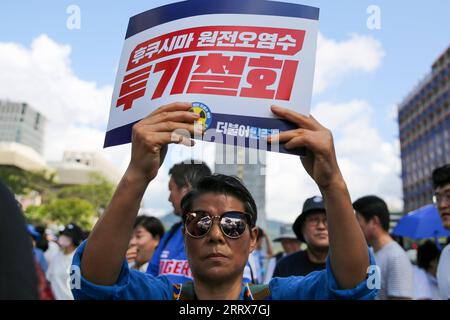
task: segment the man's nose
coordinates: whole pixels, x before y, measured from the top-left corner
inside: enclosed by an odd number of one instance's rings
[[[327,230],[327,223],[324,221],[320,220],[316,226],[319,229],[323,230]]]
[[[219,225],[219,222],[214,219],[212,223],[211,229],[209,233],[209,237],[211,241],[218,241],[222,242],[224,241],[224,237]]]

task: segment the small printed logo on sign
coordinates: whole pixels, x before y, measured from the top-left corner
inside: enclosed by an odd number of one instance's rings
[[[191,111],[196,113],[200,116],[199,120],[197,120],[195,124],[197,125],[201,125],[205,130],[209,128],[212,122],[212,115],[210,110],[208,106],[203,103],[199,102],[193,102],[192,105]]]

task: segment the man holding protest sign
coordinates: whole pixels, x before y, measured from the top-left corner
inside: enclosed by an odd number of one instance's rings
[[[330,250],[326,270],[303,277],[276,278],[260,291],[253,291],[249,286],[242,283],[243,271],[250,252],[255,248],[257,232],[255,226],[257,213],[253,198],[246,189],[237,179],[225,176],[209,176],[199,182],[197,190],[192,191],[183,198],[182,205],[186,249],[194,280],[190,286],[174,286],[164,276],[156,277],[130,270],[124,258],[141,199],[148,185],[156,176],[166,154],[168,144],[175,143],[191,146],[195,143],[189,137],[173,132],[180,129],[193,135],[198,130],[194,124],[199,116],[189,111],[191,103],[172,103],[158,109],[133,126],[132,151],[130,163],[107,209],[97,223],[88,240],[78,249],[73,262],[73,269],[80,270],[79,278],[72,290],[75,299],[177,299],[181,298],[216,299],[250,299],[254,298],[291,299],[372,299],[378,291],[366,283],[368,267],[375,264],[354,214],[348,190],[337,163],[331,132],[311,116],[307,117],[291,110],[272,106],[271,110],[277,116],[294,124],[298,128],[267,138],[270,143],[282,142],[287,149],[307,147],[307,154],[301,158],[304,168],[317,184],[323,196],[328,216]],[[218,217],[218,225],[213,221]]]
[[[134,16],[130,20],[118,70],[104,147],[132,142],[131,161],[110,203],[97,223],[89,238],[78,250],[73,262],[72,288],[75,299],[346,299],[372,299],[377,291],[366,276],[374,262],[355,217],[347,188],[337,163],[331,132],[308,115],[312,92],[319,9],[296,4],[256,0],[232,0],[222,1],[190,0],[153,9]],[[330,251],[325,270],[304,277],[274,278],[267,285],[253,286],[243,281],[244,271],[249,255],[257,245],[257,210],[254,199],[239,179],[224,175],[212,175],[202,178],[181,200],[182,231],[188,261],[194,281],[173,285],[167,277],[140,273],[129,269],[124,257],[141,200],[147,187],[156,176],[164,160],[169,144],[195,145],[192,138],[250,148],[296,154],[305,149],[302,164],[321,190],[328,216]],[[181,97],[194,101],[189,103],[171,103]],[[276,107],[266,108],[267,104],[282,104],[285,108]]]

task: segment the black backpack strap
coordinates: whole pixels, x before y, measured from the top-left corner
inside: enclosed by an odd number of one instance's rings
[[[275,257],[277,262],[282,258],[284,253],[282,252],[280,252],[276,254]]]
[[[196,296],[193,287],[193,283],[192,281],[188,281],[183,284],[174,284],[173,287],[173,300],[196,300]]]
[[[262,284],[258,285],[250,284],[246,284],[247,289],[245,293],[244,299],[247,300],[272,300],[271,292],[268,284]]]
[[[254,285],[247,283],[244,295],[244,300],[272,300],[270,289],[268,284]],[[172,300],[197,300],[194,290],[193,283],[191,280],[183,284],[177,284],[173,285],[173,295]]]

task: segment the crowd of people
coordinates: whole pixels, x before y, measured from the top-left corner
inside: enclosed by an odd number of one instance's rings
[[[134,126],[130,164],[108,206],[89,236],[75,222],[67,225],[57,234],[49,234],[45,227],[29,225],[12,238],[12,229],[26,225],[12,194],[1,184],[1,200],[7,212],[0,217],[1,237],[1,274],[9,278],[0,289],[0,298],[39,299],[265,299],[450,299],[450,244],[441,251],[435,240],[424,239],[418,243],[416,259],[411,259],[404,249],[389,233],[390,213],[384,200],[374,195],[364,196],[352,202],[336,160],[331,133],[312,117],[306,117],[289,110],[273,107],[271,112],[303,128],[282,133],[274,138],[289,148],[307,147],[308,152],[301,160],[304,167],[319,188],[321,195],[312,196],[304,202],[302,211],[291,225],[283,225],[274,241],[281,244],[282,251],[275,253],[268,233],[257,227],[257,209],[254,199],[243,183],[237,178],[213,173],[205,163],[187,161],[174,165],[169,172],[169,199],[179,220],[166,231],[158,217],[136,216],[143,194],[156,175],[163,161],[167,145],[175,141],[164,124],[194,131],[195,114],[189,111],[189,104],[175,103],[160,108]],[[450,230],[450,164],[433,170],[434,202],[440,214],[444,227]],[[370,267],[376,267],[377,285],[368,284]],[[174,143],[192,144],[189,138],[181,135]],[[79,279],[74,279],[74,268],[80,270]],[[14,239],[14,249],[8,244]]]

